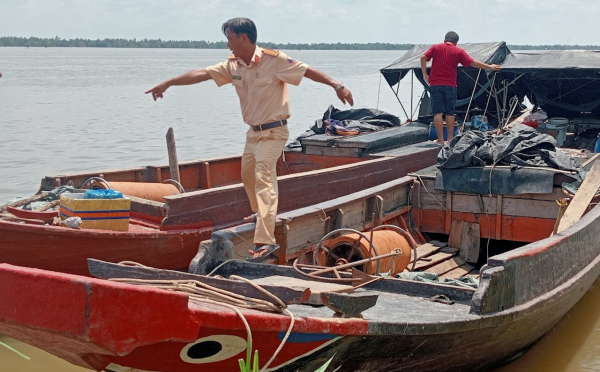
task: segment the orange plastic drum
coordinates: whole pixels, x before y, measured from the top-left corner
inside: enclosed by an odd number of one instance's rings
[[[321,244],[331,252],[327,254],[321,251],[317,258],[317,264],[323,266],[335,266],[335,265],[358,261],[363,259],[392,252],[394,250],[400,248],[403,253],[398,256],[385,258],[380,260],[380,273],[389,272],[393,275],[403,271],[409,264],[411,257],[411,247],[407,240],[401,235],[395,231],[391,230],[378,230],[373,233],[373,244],[377,250],[377,254],[373,251],[369,252],[369,242],[358,234],[352,233],[340,236],[334,239],[328,239]],[[374,261],[357,267],[357,269],[365,272],[370,275],[375,275],[377,272],[377,262]],[[370,233],[366,232],[365,236],[370,237]]]
[[[179,190],[174,184],[152,183],[130,182],[109,182],[111,188],[121,192],[126,195],[152,200],[165,203],[165,196],[180,194]]]

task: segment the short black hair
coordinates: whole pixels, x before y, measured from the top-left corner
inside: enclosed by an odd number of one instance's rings
[[[252,44],[256,44],[257,38],[257,30],[255,25],[253,21],[247,18],[243,18],[234,18],[227,21],[222,25],[222,32],[226,35],[227,30],[229,30],[235,34],[236,36],[240,36],[242,34],[246,34]]]
[[[452,31],[450,31],[446,33],[444,41],[453,42],[451,43],[457,44],[459,40],[459,36],[456,32]]]

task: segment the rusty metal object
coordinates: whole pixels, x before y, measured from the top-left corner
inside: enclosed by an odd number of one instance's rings
[[[81,186],[82,189],[90,188],[111,189],[122,192],[125,195],[161,202],[165,202],[164,196],[180,194],[180,190],[175,184],[167,183],[154,183],[132,182],[117,182],[111,181],[110,183],[100,177],[92,177],[84,182]]]
[[[407,267],[410,261],[410,256],[411,246],[406,238],[394,231],[388,230],[373,230],[371,233],[372,237],[371,241],[364,239],[361,235],[354,233],[342,235],[334,239],[328,240],[323,242],[323,253],[319,254],[317,264],[324,266],[335,266],[338,261],[342,260],[353,263],[358,261],[365,262],[358,269],[372,275],[376,275],[382,272],[389,272],[393,275],[402,271]],[[400,249],[400,254],[388,255],[388,253],[396,251],[396,249]],[[371,258],[378,258],[378,263],[374,260],[364,260]]]

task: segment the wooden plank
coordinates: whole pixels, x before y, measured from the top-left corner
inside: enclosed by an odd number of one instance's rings
[[[318,305],[322,304],[321,294],[326,292],[343,293],[354,293],[354,288],[350,285],[345,285],[334,283],[300,279],[286,276],[275,275],[251,280],[255,283],[261,286],[275,286],[288,288],[296,290],[300,290],[303,288],[310,288],[310,297],[306,303],[311,304]]]
[[[461,277],[462,276],[468,276],[471,271],[472,271],[474,267],[466,263],[453,269],[439,276],[439,280],[442,281],[447,278],[452,279],[457,279]]]
[[[532,242],[546,238],[552,233],[556,221],[555,217],[548,216],[548,218],[535,218],[503,215],[502,220],[502,239],[524,242]],[[469,222],[480,223],[481,238],[491,238],[495,239],[495,215],[489,217],[483,214],[474,214],[470,213],[454,212],[453,214],[454,218]],[[438,233],[443,234],[444,226],[437,221],[443,221],[445,215],[444,211],[422,210],[421,231],[428,233]]]
[[[149,267],[130,266],[111,263],[93,259],[88,259],[88,266],[91,275],[96,277],[105,279],[118,278],[137,279],[156,280],[191,280],[198,281],[225,290],[274,303],[273,299],[254,287],[247,283],[242,281],[219,278],[168,270],[157,269]],[[293,289],[276,285],[266,285],[262,287],[277,296],[285,303],[306,303],[310,295],[310,290],[308,286],[301,288],[297,287]]]
[[[455,248],[460,248],[462,244],[463,228],[463,220],[453,220],[451,224],[450,231],[448,239],[448,246]]]
[[[547,194],[531,194],[509,195],[502,195],[501,214],[506,215],[543,218],[548,216],[548,212],[556,215],[557,208],[555,200],[565,197],[565,195],[560,188],[554,188],[554,192]],[[498,203],[496,195],[490,199],[488,196],[458,194],[460,193],[453,193],[453,212],[486,213],[491,216],[498,214]],[[435,205],[430,203],[423,207],[427,209],[441,210],[439,204]],[[433,200],[430,196],[429,199]]]
[[[452,255],[454,254],[444,253],[437,253],[423,259],[426,259],[417,261],[416,265],[414,270],[417,271],[429,268],[442,262],[454,256]]]
[[[472,263],[477,263],[479,258],[480,250],[480,225],[477,223],[463,222],[462,236],[459,256],[465,259],[465,261]],[[501,220],[498,217],[497,226],[501,224]],[[497,231],[497,237],[500,232]]]
[[[502,205],[503,195],[497,195],[497,204],[496,211],[497,209],[496,218],[496,239],[499,240],[501,239],[501,235],[502,211]],[[471,262],[477,262],[475,261],[468,261]]]
[[[467,276],[469,273],[473,268],[470,264],[470,268],[465,268],[465,265],[469,265],[465,264],[463,265],[451,270],[444,274],[440,275],[439,279],[441,283],[442,282],[446,279],[457,279],[461,277],[462,276]]]
[[[452,218],[452,205],[453,207],[452,200],[452,192],[448,191],[446,193],[446,205],[445,226],[445,233],[448,234],[450,233]]]
[[[557,231],[558,234],[571,226],[582,217],[593,197],[600,186],[600,161],[595,161],[592,166],[586,177],[579,188],[576,193],[561,219]]]
[[[446,260],[434,266],[427,268],[426,271],[440,275],[442,275],[452,270],[453,270],[462,265],[466,263],[462,258],[458,257],[453,257]]]
[[[455,255],[459,252],[459,249],[457,248],[447,247],[447,246],[440,249],[440,252],[449,253]]]
[[[417,246],[417,260],[428,256],[441,250],[445,245],[445,244],[438,241],[431,241],[431,242]],[[415,259],[414,250],[411,250],[411,260],[409,264],[412,264]]]
[[[582,164],[581,167],[584,168],[589,164],[597,159],[600,154],[600,153],[596,153],[589,159]]]

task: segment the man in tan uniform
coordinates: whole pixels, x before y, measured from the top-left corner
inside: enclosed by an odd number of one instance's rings
[[[254,215],[247,218],[255,221],[254,249],[250,250],[249,261],[260,261],[280,247],[276,243],[274,234],[278,201],[276,163],[289,137],[287,120],[290,116],[289,94],[287,84],[299,85],[303,77],[332,87],[341,101],[353,105],[352,93],[339,82],[322,72],[289,57],[282,52],[262,48],[256,45],[257,31],[254,23],[248,18],[235,18],[223,23],[222,30],[228,41],[228,46],[233,53],[227,61],[205,68],[193,70],[187,73],[167,80],[147,91],[154,99],[163,98],[163,94],[170,86],[195,84],[212,79],[219,86],[230,83],[234,86],[239,97],[244,122],[250,126],[246,135],[246,142],[242,157],[242,180]]]

